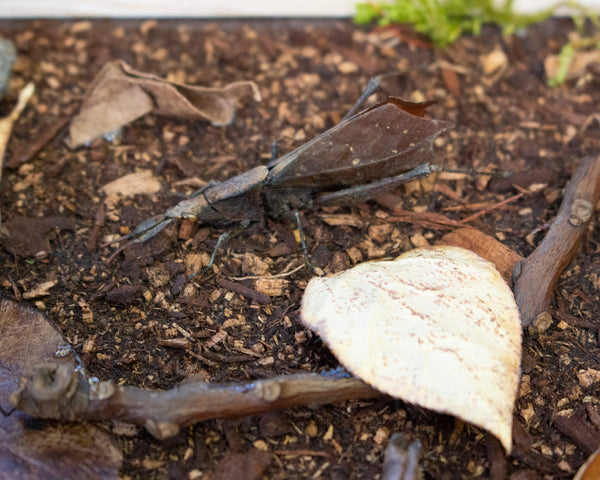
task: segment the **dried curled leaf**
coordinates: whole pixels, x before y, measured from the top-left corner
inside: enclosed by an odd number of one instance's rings
[[[301,311],[302,321],[320,335],[343,365],[354,374],[380,391],[433,410],[454,415],[489,431],[499,439],[508,452],[511,448],[512,413],[517,391],[520,371],[521,329],[518,310],[511,291],[493,265],[470,251],[455,247],[444,246],[412,250],[393,261],[368,262],[331,277],[313,278],[306,288]]]
[[[75,230],[75,224],[71,219],[60,217],[55,217],[31,218],[16,216],[3,223],[0,232],[0,242],[6,250],[16,256],[23,257],[34,257],[40,259],[45,258],[51,253],[51,247],[49,239],[49,235],[53,229],[64,230]]]
[[[75,368],[76,364],[74,354],[66,347],[66,343],[59,332],[50,325],[46,317],[37,311],[0,298],[0,406],[4,413],[12,412],[8,415],[0,415],[0,478],[8,480],[54,480],[70,478],[85,479],[116,479],[122,462],[122,455],[109,434],[92,424],[77,425],[40,421],[35,421],[20,411],[14,411],[9,399],[24,372],[38,363],[51,361],[59,365]]]
[[[251,96],[258,102],[261,98],[257,85],[251,81],[242,81],[234,82],[222,88],[212,88],[188,85],[171,82],[156,76],[134,70],[121,60],[107,63],[94,80],[82,104],[80,112],[71,123],[68,145],[73,148],[133,121],[150,112],[162,115],[180,118],[208,120],[215,125],[225,125],[231,122],[234,116],[236,103],[239,98]]]

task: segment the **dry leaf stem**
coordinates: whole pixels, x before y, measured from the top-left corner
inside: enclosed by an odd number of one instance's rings
[[[237,418],[285,408],[339,402],[346,400],[378,397],[383,395],[358,379],[336,371],[323,374],[311,373],[281,376],[246,383],[224,384],[214,384],[197,381],[184,382],[167,391],[154,391],[132,387],[115,385],[111,382],[101,382],[92,388],[84,376],[68,366],[51,363],[33,367],[21,379],[18,390],[11,395],[11,401],[15,407],[34,417],[71,421],[119,420],[125,422],[145,426],[152,435],[159,439],[165,439],[177,434],[181,427],[212,418]]]
[[[584,158],[564,191],[563,200],[557,216],[544,239],[530,256],[515,265],[513,276],[515,282],[514,291],[524,328],[529,326],[537,316],[548,309],[549,303],[559,277],[562,272],[574,257],[591,218],[600,194],[600,156]]]

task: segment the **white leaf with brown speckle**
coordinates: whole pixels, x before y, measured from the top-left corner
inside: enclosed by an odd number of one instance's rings
[[[518,309],[511,291],[493,265],[472,252],[461,248],[444,246],[412,250],[393,261],[367,262],[332,277],[314,278],[309,282],[304,295],[301,312],[302,321],[320,335],[343,365],[354,374],[381,391],[415,404],[440,412],[451,414],[489,431],[500,439],[507,451],[511,449],[512,412],[517,393],[520,372],[521,330]]]

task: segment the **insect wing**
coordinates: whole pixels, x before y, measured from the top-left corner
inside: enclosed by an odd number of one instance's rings
[[[404,172],[431,160],[433,140],[442,132],[452,127],[452,123],[444,121],[425,119],[407,112],[403,107],[406,102],[391,98],[386,101],[359,113],[320,135],[316,138],[272,163],[268,183],[275,187],[301,186],[324,187],[364,183]]]

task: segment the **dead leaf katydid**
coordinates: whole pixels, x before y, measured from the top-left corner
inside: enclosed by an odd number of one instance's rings
[[[413,103],[392,97],[360,112],[355,113],[378,85],[381,77],[374,77],[355,105],[339,124],[291,152],[273,160],[266,165],[258,166],[218,184],[209,184],[194,196],[181,202],[163,214],[144,221],[132,233],[117,240],[135,239],[114,252],[110,260],[130,244],[146,241],[177,219],[190,219],[209,225],[220,225],[237,222],[246,223],[263,219],[265,215],[278,218],[295,215],[299,225],[298,210],[328,205],[345,205],[368,200],[384,192],[409,181],[427,176],[440,168],[431,163],[433,140],[440,134],[453,126],[450,122],[422,118],[426,107],[434,102]]]

